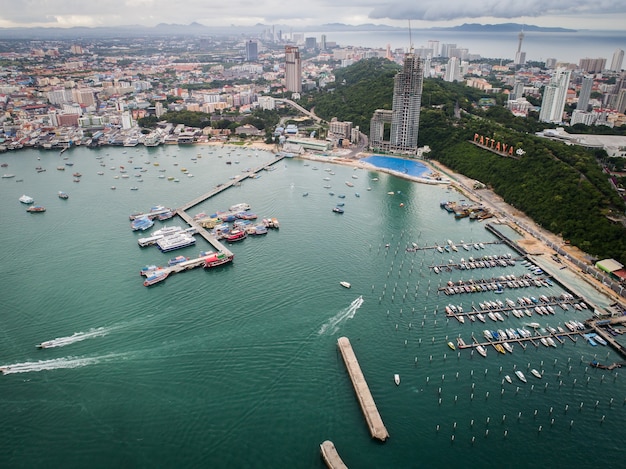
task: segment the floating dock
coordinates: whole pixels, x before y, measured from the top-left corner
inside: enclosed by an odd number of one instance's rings
[[[320,446],[321,455],[326,465],[330,469],[348,469],[344,462],[343,462],[336,449],[332,441],[326,439]]]
[[[382,420],[360,367],[349,340],[347,337],[340,337],[337,343],[348,372],[350,376],[353,386],[370,431],[372,437],[384,441],[390,437]]]

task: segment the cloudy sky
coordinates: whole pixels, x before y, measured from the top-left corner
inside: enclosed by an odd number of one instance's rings
[[[339,22],[354,25],[369,23],[406,26],[409,18],[413,28],[426,28],[436,26],[452,26],[468,22],[491,24],[509,22],[580,29],[621,30],[626,24],[626,0],[382,0],[316,0],[310,1],[260,0],[108,0],[104,1],[84,0],[0,0],[0,27],[19,27],[42,26],[49,27],[141,25],[152,26],[162,23],[188,24],[194,21],[208,26],[221,25],[287,24],[293,27]]]

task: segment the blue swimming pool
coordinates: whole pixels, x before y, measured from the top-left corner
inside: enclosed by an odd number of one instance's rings
[[[377,167],[395,171],[416,177],[424,177],[428,175],[430,171],[429,168],[420,162],[401,158],[375,155],[359,160]]]

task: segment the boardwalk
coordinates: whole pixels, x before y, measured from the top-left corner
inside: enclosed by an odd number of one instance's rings
[[[377,408],[353,350],[348,337],[340,337],[338,340],[338,346],[349,374],[360,405],[370,430],[371,436],[384,442],[389,436],[389,435],[383,423]]]
[[[339,455],[332,441],[326,439],[320,446],[321,455],[326,465],[330,469],[347,469],[347,467]]]

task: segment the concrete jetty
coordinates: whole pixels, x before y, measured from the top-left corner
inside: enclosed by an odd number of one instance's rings
[[[326,465],[330,469],[348,469],[344,462],[343,462],[336,449],[332,441],[326,439],[320,446],[321,455]]]
[[[215,248],[219,252],[223,252],[228,255],[232,255],[232,252],[221,243],[216,237],[212,235],[205,229],[201,226],[190,216],[183,210],[177,210],[177,215],[181,218],[188,224],[195,229],[197,234],[201,236]]]
[[[363,413],[370,430],[371,436],[384,442],[389,436],[382,420],[353,350],[348,337],[340,337],[337,343],[353,385],[356,394]]]

